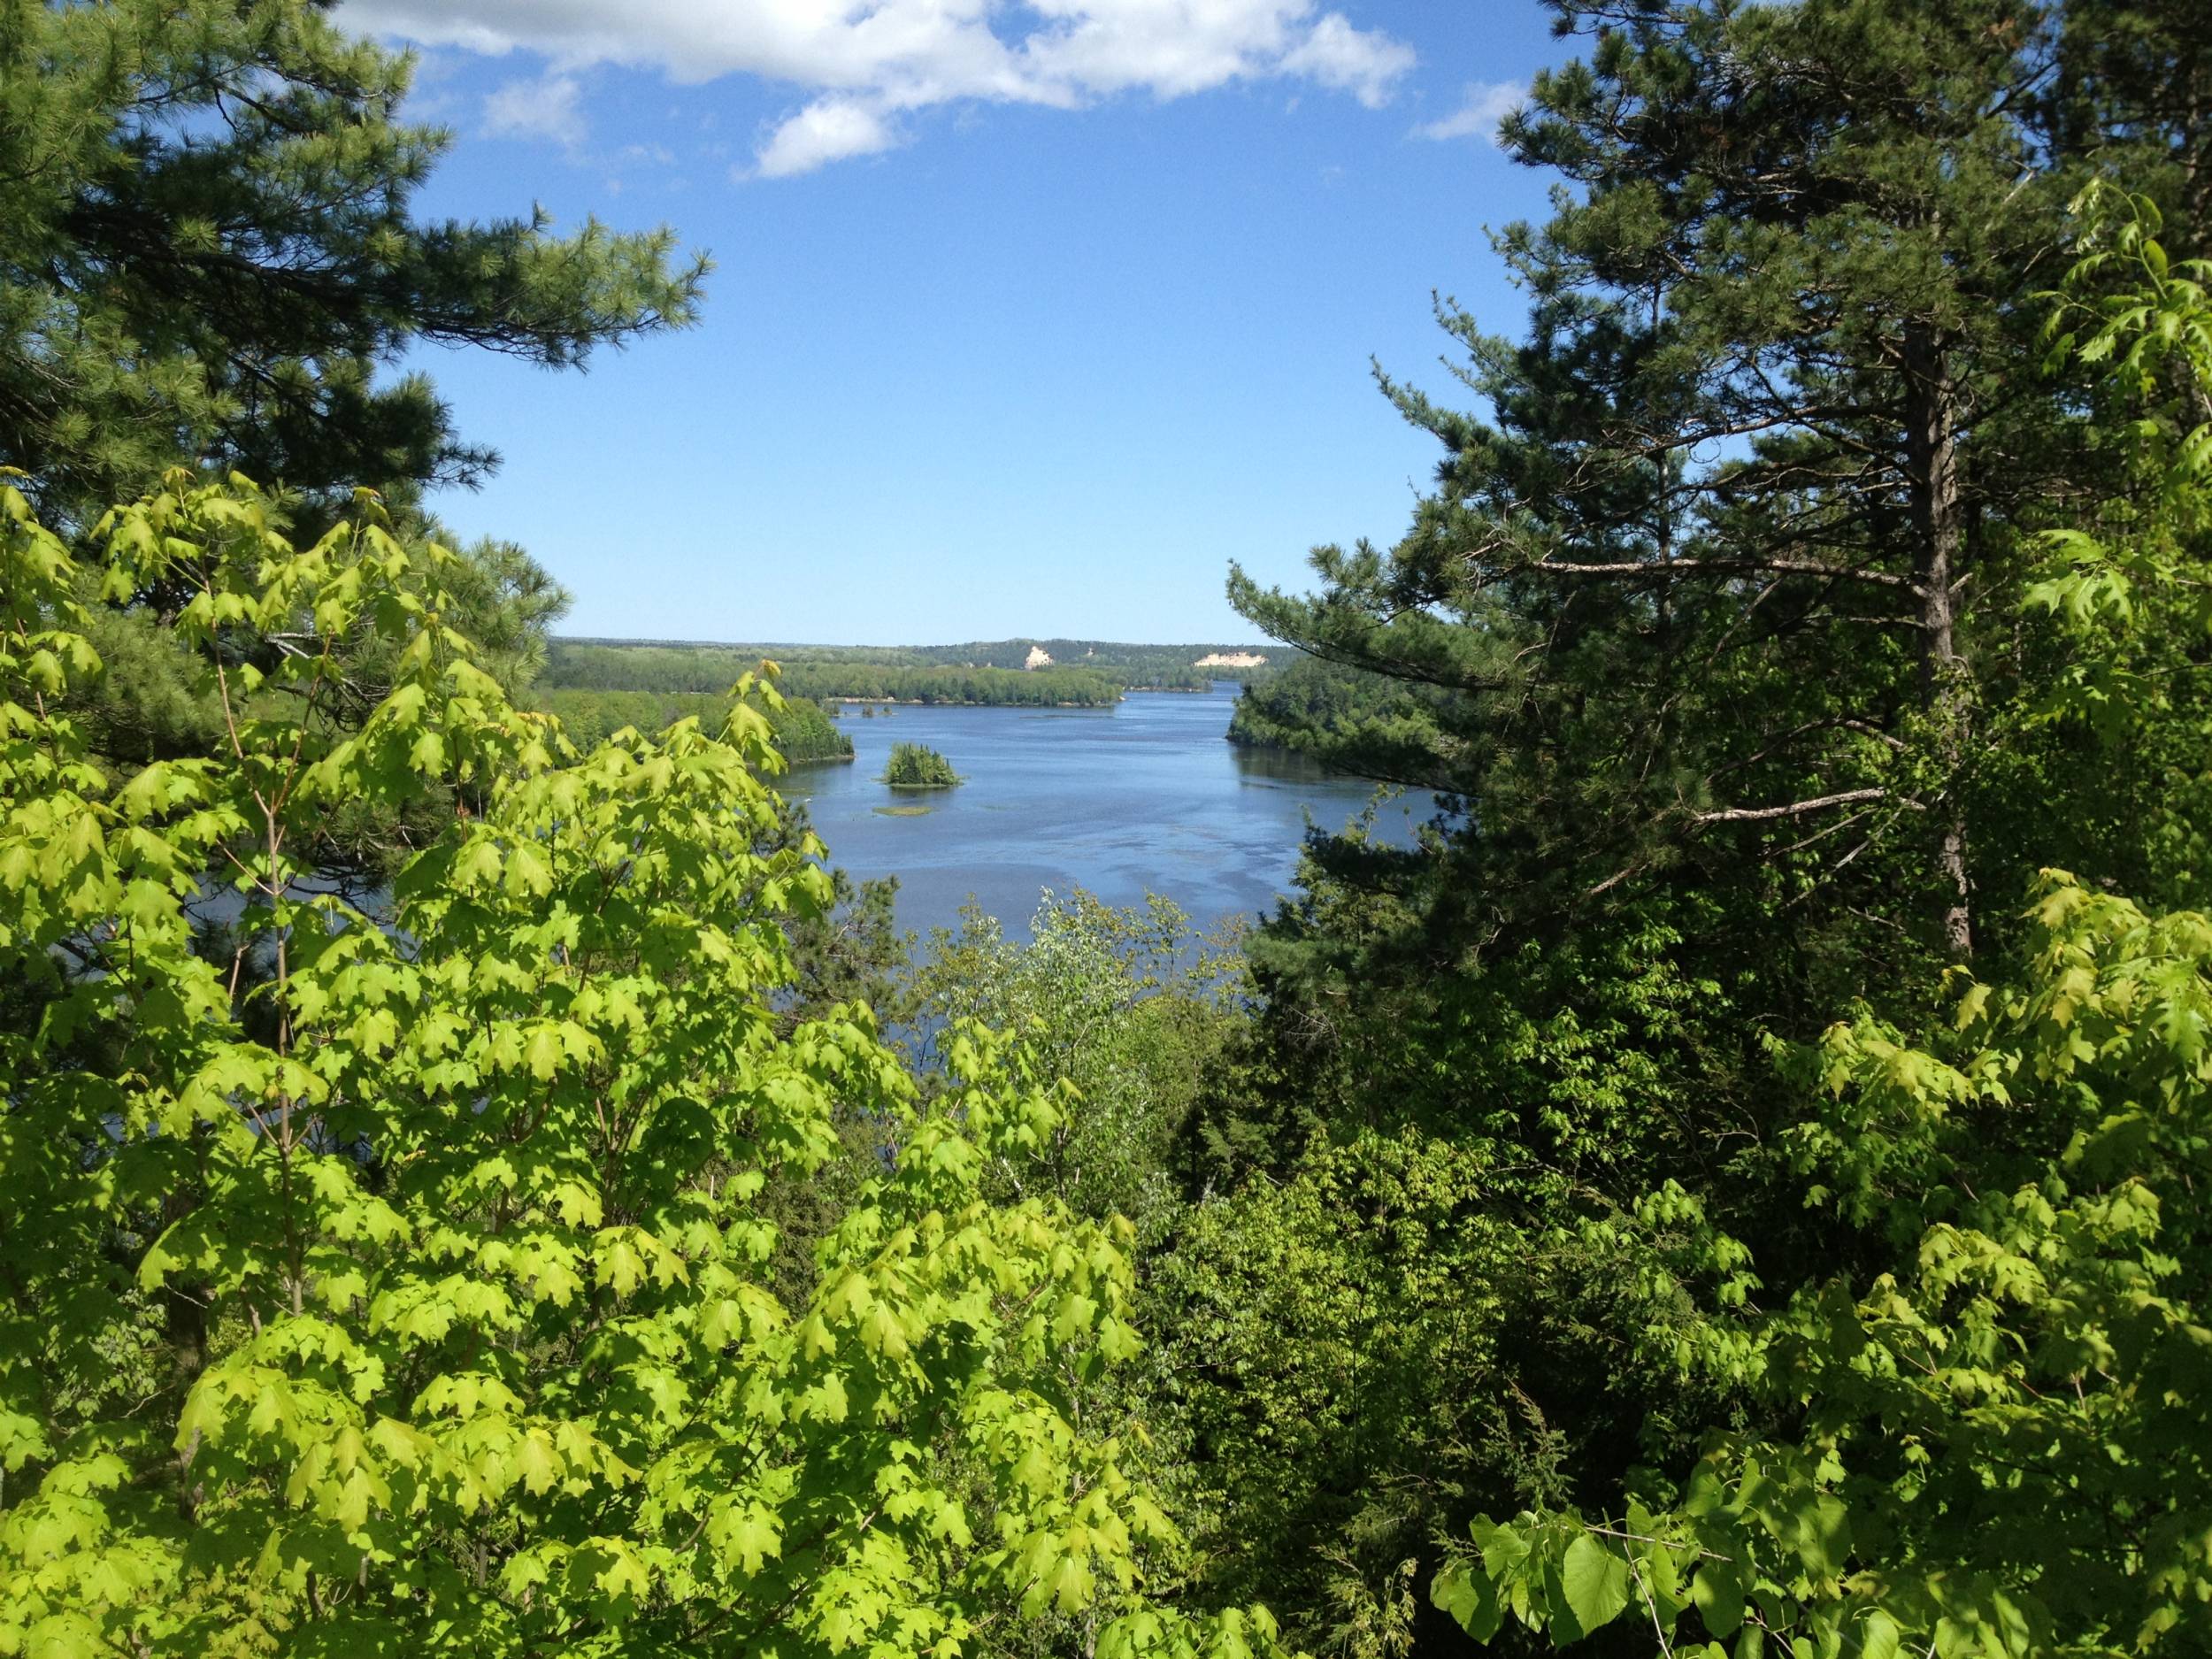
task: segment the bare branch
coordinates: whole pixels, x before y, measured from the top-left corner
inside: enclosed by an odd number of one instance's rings
[[[1891,791],[1883,787],[1870,787],[1842,792],[1772,807],[1722,809],[1694,815],[1693,822],[1701,825],[1717,822],[1761,821],[1798,817],[1834,807],[1892,798]],[[1900,797],[1900,803],[1912,810],[1925,810],[1920,803]]]
[[[1683,574],[1739,574],[1759,573],[1800,574],[1881,585],[1920,595],[1921,588],[1910,578],[1889,572],[1831,565],[1816,560],[1763,557],[1735,559],[1685,559],[1664,562],[1641,560],[1601,564],[1565,563],[1543,560],[1522,568],[1517,573],[1543,573],[1571,576],[1673,579]]]

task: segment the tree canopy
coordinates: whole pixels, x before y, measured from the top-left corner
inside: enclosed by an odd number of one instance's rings
[[[718,737],[688,721],[577,755],[552,721],[516,710],[442,617],[450,556],[401,544],[372,500],[309,548],[289,543],[258,492],[174,473],[165,489],[102,518],[98,564],[85,571],[12,483],[0,491],[0,942],[12,995],[0,1047],[7,1085],[0,1263],[12,1291],[0,1321],[1,1640],[12,1651],[438,1653],[959,1651],[1002,1616],[1090,1619],[1100,1653],[1246,1652],[1269,1628],[1240,1614],[1199,1625],[1145,1603],[1141,1576],[1174,1532],[1083,1407],[1105,1367],[1134,1353],[1125,1228],[1078,1220],[1053,1199],[987,1196],[984,1172],[1033,1155],[1065,1109],[1020,1055],[972,1027],[949,1037],[949,1087],[925,1100],[862,1006],[833,1006],[789,1028],[773,1007],[793,971],[780,918],[823,910],[833,895],[811,841],[778,846],[765,718],[741,699]],[[173,625],[196,642],[312,619],[319,645],[261,668],[205,658],[225,735],[211,752],[112,774],[96,764],[57,699],[102,665],[81,627],[85,579],[114,594],[188,574],[196,592]],[[388,924],[314,882],[315,823],[337,803],[407,795],[444,778],[457,810],[398,878]],[[778,1231],[755,1201],[778,1172],[820,1165],[854,1114],[886,1128],[885,1157],[817,1248],[813,1272],[787,1303],[768,1288]],[[337,719],[361,635],[375,635],[396,666],[365,718]],[[243,911],[229,959],[204,949],[196,921],[226,892]],[[243,699],[266,683],[293,694],[261,710]]]
[[[1232,1188],[1164,1274],[1236,1359],[1233,1379],[1184,1370],[1223,1585],[1265,1584],[1296,1636],[1394,1652],[1435,1639],[1434,1541],[1487,1516],[1440,1606],[1486,1638],[1571,1641],[1605,1617],[1607,1644],[1696,1643],[1721,1632],[1674,1616],[1628,1532],[1665,1538],[1684,1596],[1727,1522],[1772,1596],[1747,1640],[1855,1652],[1875,1607],[1922,1652],[2104,1651],[2188,1614],[2198,1581],[2114,1548],[2074,1586],[2029,1531],[2190,1528],[2189,1476],[2148,1472],[2185,1423],[2143,1417],[2108,1448],[2141,1477],[2131,1497],[1998,1444],[2057,1386],[2085,1420],[2119,1420],[2157,1385],[2134,1372],[2053,1372],[2090,1280],[2137,1273],[2086,1217],[2139,1182],[2168,1217],[2136,1258],[2185,1325],[2203,1270],[2192,1205],[2161,1153],[2087,1169],[2087,1123],[2124,1119],[2143,1088],[2188,1097],[2206,818],[2202,497],[2201,206],[2201,40],[2170,7],[1951,4],[1563,4],[1587,57],[1540,78],[1504,141],[1563,180],[1551,219],[1498,234],[1532,301],[1528,332],[1504,338],[1447,303],[1471,413],[1386,377],[1399,410],[1441,442],[1437,483],[1395,548],[1321,549],[1311,596],[1231,580],[1245,615],[1328,664],[1247,695],[1245,731],[1442,801],[1414,845],[1315,836],[1296,896],[1252,943],[1259,1011],[1240,1077],[1193,1125],[1194,1178]],[[1892,1111],[1945,1119],[1943,1156],[1884,1171],[1879,1201],[1842,1202],[1838,1166],[1886,1155]],[[2106,1045],[2075,1021],[2076,995],[2141,973],[2173,1011]],[[1987,1288],[1952,1251],[2022,1254],[2045,1279]],[[1337,1431],[1287,1445],[1265,1425],[1284,1412]],[[1684,1485],[1716,1445],[1727,1473]]]
[[[893,744],[881,780],[895,788],[941,788],[955,786],[963,780],[942,754],[922,745],[902,742]]]

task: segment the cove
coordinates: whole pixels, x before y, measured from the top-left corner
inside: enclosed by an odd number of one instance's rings
[[[1363,810],[1374,792],[1367,782],[1330,775],[1300,757],[1238,748],[1225,739],[1236,687],[1224,683],[1210,694],[1132,694],[1114,707],[1096,710],[901,705],[871,718],[849,707],[840,723],[856,746],[854,761],[795,767],[777,782],[781,793],[805,804],[833,863],[859,880],[897,876],[899,926],[922,933],[952,925],[971,896],[1015,937],[1025,937],[1041,891],[1083,887],[1112,905],[1139,905],[1148,890],[1174,900],[1203,928],[1232,917],[1264,915],[1288,888],[1307,820],[1333,830]],[[917,795],[879,783],[891,745],[903,741],[941,750],[966,781],[957,787]],[[1378,829],[1396,840],[1409,835],[1414,813],[1406,800],[1386,803]]]

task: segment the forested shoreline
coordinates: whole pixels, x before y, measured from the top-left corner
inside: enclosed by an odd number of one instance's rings
[[[902,664],[840,653],[792,653],[778,661],[780,686],[787,695],[812,700],[1018,706],[1105,706],[1119,700],[1123,683],[1102,672],[1058,666],[1034,670]],[[698,695],[723,691],[740,675],[757,669],[764,657],[741,648],[581,645],[557,641],[551,648],[546,675],[548,688]]]
[[[933,703],[1102,705],[1130,689],[1206,691],[1220,680],[1265,680],[1272,664],[1223,668],[1197,666],[1205,655],[1247,654],[1240,647],[1129,645],[1074,641],[978,642],[948,647],[895,648],[690,644],[556,639],[550,644],[546,679],[558,688],[699,693],[724,689],[733,678],[767,659],[778,663],[787,691],[816,699]],[[1026,661],[1031,651],[1046,651],[1052,662],[1031,667]]]
[[[1100,705],[1197,667],[1097,641],[1002,641],[1018,661],[564,641],[559,583],[513,543],[454,544],[429,503],[494,465],[402,355],[431,341],[566,367],[695,320],[707,267],[671,234],[417,219],[414,196],[449,140],[401,117],[412,65],[303,0],[150,8],[94,0],[12,12],[0,50],[0,1655],[626,1655],[1171,1659],[1553,1653],[1961,1659],[2199,1653],[2212,1636],[2212,35],[2185,0],[1548,0],[1563,45],[1500,139],[1557,184],[1550,218],[1496,234],[1531,309],[1509,334],[1439,306],[1466,413],[1388,373],[1382,389],[1438,455],[1402,539],[1316,550],[1307,594],[1228,573],[1231,603],[1273,642],[1231,732],[1437,801],[1413,841],[1310,831],[1294,890],[1262,925],[1202,938],[1175,906],[1048,894],[1023,940],[985,914],[918,941],[895,932],[892,882],[854,884],[777,785],[789,761],[851,752],[824,697]],[[915,752],[910,782],[957,781],[948,757]]]

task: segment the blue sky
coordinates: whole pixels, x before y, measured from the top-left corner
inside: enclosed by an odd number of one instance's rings
[[[621,636],[906,643],[1026,635],[1189,641],[1251,637],[1221,597],[1230,559],[1268,580],[1300,585],[1312,544],[1396,536],[1435,457],[1373,389],[1368,361],[1444,390],[1431,289],[1451,293],[1501,332],[1518,331],[1525,309],[1490,250],[1485,228],[1542,213],[1548,180],[1512,165],[1488,140],[1495,111],[1539,67],[1567,54],[1533,0],[1460,5],[1288,0],[349,0],[348,24],[421,44],[416,114],[452,127],[457,144],[419,204],[426,216],[511,214],[537,200],[566,226],[594,213],[619,228],[668,224],[717,260],[701,325],[557,374],[476,352],[420,353],[471,439],[496,445],[505,464],[488,487],[435,502],[455,529],[521,541],[576,594],[569,632]]]

